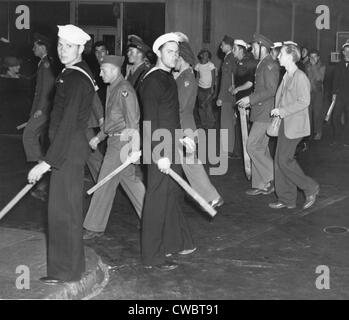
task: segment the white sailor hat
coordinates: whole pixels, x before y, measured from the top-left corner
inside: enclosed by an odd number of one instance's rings
[[[248,48],[248,44],[243,40],[239,39],[235,39],[237,40],[234,40],[234,44],[237,45],[239,45],[246,48],[246,49]]]
[[[342,49],[344,49],[344,48],[349,46],[349,39],[342,45]]]
[[[298,44],[292,41],[285,41],[284,40],[283,45],[291,45],[298,46]]]
[[[271,49],[273,49],[278,48],[283,46],[283,43],[281,42],[275,42],[274,42],[272,47],[271,45]]]
[[[59,37],[72,43],[78,45],[86,45],[84,44],[92,38],[88,35],[88,34],[78,27],[74,25],[69,24],[62,26],[58,25],[58,37]]]
[[[179,31],[175,32],[174,33],[179,37],[179,41],[182,42],[188,42],[189,44],[189,39],[187,35]]]
[[[160,47],[164,44],[171,41],[178,43],[180,42],[180,38],[179,37],[176,33],[172,32],[170,32],[162,35],[156,39],[154,43],[152,48],[155,54],[156,53],[157,53]]]

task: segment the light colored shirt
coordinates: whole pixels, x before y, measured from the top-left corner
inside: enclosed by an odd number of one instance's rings
[[[207,62],[209,63],[203,64],[198,63],[195,67],[195,72],[196,70],[199,74],[199,84],[198,82],[199,87],[206,89],[212,87],[212,70],[215,70],[216,68],[212,62]]]

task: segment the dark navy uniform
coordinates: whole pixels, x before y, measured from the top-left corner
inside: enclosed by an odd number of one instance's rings
[[[44,133],[47,126],[48,119],[52,104],[54,91],[55,78],[49,58],[46,56],[40,60],[38,67],[37,76],[34,99],[32,104],[32,108],[30,114],[30,118],[24,130],[23,137],[23,144],[27,160],[30,162],[35,162],[43,157],[43,152],[40,140]],[[34,115],[36,111],[41,111],[41,115],[35,118]]]
[[[145,124],[143,129],[144,133],[143,140],[143,159],[147,164],[147,184],[142,221],[142,239],[141,243],[142,255],[142,260],[145,265],[153,266],[165,262],[165,254],[195,248],[181,207],[183,201],[181,189],[175,181],[168,175],[161,172],[158,168],[155,162],[162,156],[168,157],[172,161],[171,168],[178,173],[182,174],[181,166],[174,163],[174,155],[178,145],[174,138],[176,129],[180,129],[179,108],[178,94],[176,82],[170,73],[160,69],[156,69],[145,76],[141,84],[139,91],[144,113],[144,121],[149,121],[151,124],[151,128]],[[152,139],[152,135],[156,129],[164,129],[171,133],[172,139],[165,139],[161,142]],[[151,160],[148,148],[152,151],[161,143],[165,150],[163,155],[154,155],[155,159]],[[169,154],[172,150],[172,156]]]
[[[53,108],[51,115],[49,133],[51,144],[46,155],[43,160],[52,167],[48,208],[48,249],[47,276],[66,281],[73,281],[80,280],[82,274],[85,270],[84,247],[82,235],[83,209],[83,195],[84,167],[90,153],[90,149],[86,135],[86,131],[91,111],[92,102],[95,90],[89,78],[80,71],[72,69],[64,69],[57,79],[56,84],[56,93]],[[91,77],[91,72],[86,63],[82,61],[74,65],[84,69]]]

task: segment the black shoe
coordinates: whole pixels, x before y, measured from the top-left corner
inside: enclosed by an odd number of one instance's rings
[[[315,203],[317,195],[318,195],[320,190],[319,186],[317,186],[316,190],[310,195],[306,197],[306,200],[304,204],[303,209],[307,209],[309,208]]]
[[[219,198],[216,199],[209,202],[209,205],[213,208],[217,208],[223,205],[224,204],[224,200],[220,195]]]
[[[249,189],[246,192],[247,195],[255,196],[256,195],[264,194],[263,191],[263,189],[253,188]]]
[[[292,209],[296,208],[296,205],[287,205],[284,203],[280,201],[279,201],[275,203],[270,203],[269,206],[270,208],[275,209],[279,209],[283,208]]]
[[[65,282],[65,281],[57,279],[52,277],[46,276],[47,277],[43,277],[39,279],[42,282],[48,285],[55,285],[64,284]]]
[[[160,271],[170,271],[176,269],[178,266],[179,265],[175,263],[170,261],[165,261],[164,263],[157,265],[153,265],[145,266],[146,269],[152,269]]]

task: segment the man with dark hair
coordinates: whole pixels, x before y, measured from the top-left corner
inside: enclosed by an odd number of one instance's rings
[[[55,80],[55,76],[52,67],[50,58],[48,54],[50,44],[50,40],[43,35],[36,33],[34,35],[34,44],[33,49],[34,55],[40,59],[38,66],[35,93],[29,120],[23,132],[23,144],[26,157],[28,162],[41,162],[44,152],[44,139],[47,127],[53,99]],[[43,179],[31,193],[32,196],[43,201],[46,201],[47,191],[47,181]]]
[[[134,35],[130,35],[128,38],[128,48],[127,52],[128,60],[129,64],[126,76],[126,80],[128,80],[135,89],[137,91],[141,80],[145,74],[149,71],[150,67],[147,62],[146,55],[150,48],[144,43],[142,39]]]
[[[168,33],[159,37],[153,44],[153,50],[158,57],[156,66],[147,73],[141,83],[139,91],[144,113],[143,136],[143,146],[151,146],[151,151],[143,149],[143,158],[147,163],[147,184],[142,221],[142,233],[141,240],[142,262],[148,268],[154,268],[165,271],[177,268],[175,263],[165,261],[166,254],[175,253],[187,254],[193,252],[195,248],[181,206],[183,201],[180,187],[167,174],[170,167],[178,173],[182,173],[181,166],[173,161],[175,153],[179,146],[179,141],[175,141],[175,131],[180,128],[178,93],[176,83],[170,71],[175,67],[178,57],[178,47],[179,37],[174,33]],[[151,138],[155,131],[163,133],[164,139],[160,142]]]

